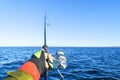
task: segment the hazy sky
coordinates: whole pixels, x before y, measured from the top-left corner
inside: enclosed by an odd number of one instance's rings
[[[120,46],[120,0],[0,0],[0,46],[42,46],[43,44],[43,34],[44,16],[45,10],[47,13],[47,21],[51,26],[47,26],[47,42],[48,46]]]

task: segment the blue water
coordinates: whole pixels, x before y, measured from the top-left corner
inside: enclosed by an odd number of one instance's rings
[[[67,69],[61,69],[61,71],[65,78],[65,80],[120,80],[120,48],[110,47],[109,48],[105,47],[101,48],[97,47],[91,47],[93,48],[87,47],[89,48],[85,47],[50,47],[49,50],[49,52],[55,56],[56,51],[60,50],[64,52],[68,60],[67,65],[68,66]],[[30,58],[33,53],[40,49],[39,47],[1,47],[0,50],[0,80],[4,80],[2,79],[6,76],[6,72],[10,70],[17,70],[20,66],[21,65]],[[49,72],[48,76],[48,80],[59,80],[60,78],[56,71],[55,67],[53,70]]]

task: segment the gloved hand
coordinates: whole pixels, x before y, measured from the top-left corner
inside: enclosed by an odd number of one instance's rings
[[[53,68],[53,64],[52,64],[54,60],[54,59],[51,54],[45,53],[47,52],[43,49],[39,50],[38,52],[34,53],[34,54],[29,61],[34,63],[38,69],[39,72],[42,76],[44,73],[46,68],[49,70]]]

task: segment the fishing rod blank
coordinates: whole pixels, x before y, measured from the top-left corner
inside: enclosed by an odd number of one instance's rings
[[[48,48],[46,44],[46,14],[45,12],[44,19],[44,43],[43,47],[46,53],[48,52],[47,49]],[[47,80],[48,72],[47,68],[45,69],[44,80]]]

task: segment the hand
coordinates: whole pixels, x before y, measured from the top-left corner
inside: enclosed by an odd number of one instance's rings
[[[42,50],[40,50],[34,53],[34,54],[29,61],[34,63],[38,69],[40,74],[43,75],[45,71],[45,67],[46,68],[49,70],[53,68],[53,64],[52,63],[54,60],[54,59],[51,54],[48,53],[47,54],[43,48]],[[46,59],[48,59],[51,63],[47,62]]]
[[[45,65],[47,69],[52,69],[53,68],[53,64],[51,63],[53,63],[55,59],[51,54],[47,53],[45,53],[45,59],[46,59],[45,61]],[[50,61],[46,61],[47,60],[48,60]]]

